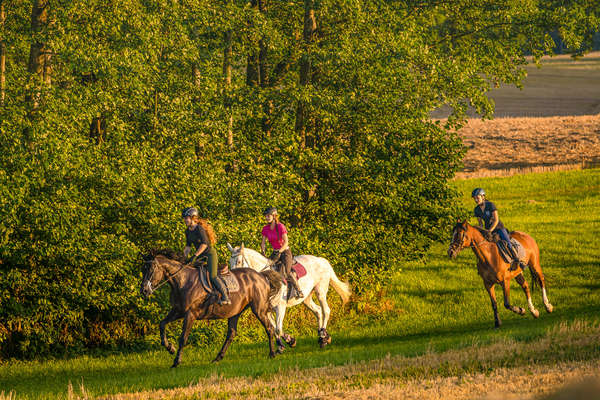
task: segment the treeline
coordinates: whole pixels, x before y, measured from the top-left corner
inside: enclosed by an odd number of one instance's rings
[[[179,217],[181,208],[195,204],[217,229],[221,259],[226,259],[225,242],[258,247],[262,208],[277,205],[289,227],[293,252],[326,256],[343,278],[350,279],[358,294],[378,285],[401,259],[420,257],[432,242],[446,237],[456,197],[446,182],[460,166],[464,146],[449,128],[459,126],[469,105],[488,117],[493,109],[485,91],[501,82],[518,84],[523,75],[524,53],[541,56],[554,46],[548,32],[558,31],[570,48],[584,48],[598,28],[598,1],[510,1],[256,0],[244,1],[228,0],[0,0],[0,354],[4,357],[33,357],[98,346],[131,344],[156,329],[162,302],[143,303],[139,298],[139,253],[154,247],[182,248],[183,226]],[[429,120],[429,112],[444,104],[455,110],[446,124]]]

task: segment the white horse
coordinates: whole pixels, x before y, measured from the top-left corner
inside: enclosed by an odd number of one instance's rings
[[[330,315],[330,310],[327,300],[327,294],[330,282],[335,290],[342,297],[343,304],[347,303],[351,295],[350,285],[338,279],[330,263],[324,258],[308,255],[300,255],[293,258],[305,267],[307,274],[298,279],[298,284],[305,297],[288,299],[287,286],[282,292],[280,297],[272,302],[277,321],[271,320],[275,328],[275,333],[279,353],[284,350],[282,339],[291,347],[295,347],[295,338],[283,332],[283,324],[286,308],[302,303],[313,312],[317,319],[319,343],[322,348],[331,342],[331,338],[326,330],[327,325]],[[227,246],[231,254],[229,263],[231,269],[246,267],[259,271],[270,267],[270,260],[254,250],[247,248],[242,245],[234,248],[227,242]],[[313,290],[319,301],[320,307],[313,301],[312,296]]]

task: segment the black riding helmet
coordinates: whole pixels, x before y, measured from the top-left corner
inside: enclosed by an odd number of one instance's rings
[[[199,216],[199,213],[197,209],[193,207],[187,207],[189,208],[185,208],[182,212],[182,218],[188,217]]]
[[[263,214],[264,216],[272,214],[276,215],[277,213],[277,209],[274,207],[271,206],[267,208],[263,211]]]
[[[471,197],[475,197],[479,195],[484,195],[485,197],[485,191],[481,188],[475,188],[472,192]]]

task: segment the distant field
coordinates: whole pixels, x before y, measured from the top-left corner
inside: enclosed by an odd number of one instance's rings
[[[500,209],[502,219],[508,228],[526,231],[538,240],[550,300],[556,309],[551,315],[544,312],[539,289],[533,293],[533,302],[541,311],[540,319],[516,315],[501,307],[500,316],[504,325],[498,330],[493,329],[493,316],[488,297],[476,272],[474,255],[467,249],[453,262],[446,257],[447,242],[435,245],[423,261],[399,263],[390,285],[372,296],[367,303],[355,303],[341,313],[335,293],[330,292],[334,311],[329,330],[334,342],[327,349],[318,349],[315,333],[298,335],[298,347],[270,361],[262,334],[249,344],[234,341],[225,359],[217,365],[209,363],[218,350],[220,342],[206,347],[188,346],[181,367],[171,371],[172,356],[165,351],[150,351],[59,360],[28,362],[13,361],[0,364],[0,399],[81,398],[154,398],[185,399],[220,398],[271,398],[312,396],[316,398],[365,398],[382,397],[435,399],[444,398],[475,398],[491,393],[500,393],[497,398],[528,398],[553,392],[564,384],[590,376],[600,376],[600,236],[600,168],[496,178],[457,180],[452,183],[461,194],[466,216],[474,206],[469,194],[474,186],[484,187]],[[295,324],[285,326],[292,333],[302,332],[300,321],[308,321],[313,326],[312,316],[300,307],[288,311]],[[513,281],[511,295],[514,305],[525,306],[525,297]],[[240,327],[257,322],[248,317]]]
[[[500,118],[491,120],[472,119],[459,131],[468,150],[463,160],[465,169],[456,175],[459,177],[492,176],[499,172],[505,174],[533,171],[540,171],[547,168],[560,169],[586,168],[600,165],[600,115],[582,116],[527,118]]]
[[[526,67],[528,75],[523,84],[525,88],[521,90],[513,86],[502,86],[489,92],[489,97],[495,101],[495,117],[499,118],[508,117],[538,117],[592,115],[600,113],[600,52],[593,52],[578,60],[573,59],[567,55],[563,55],[552,57],[546,57],[541,61],[542,68],[532,65]],[[431,115],[435,118],[446,118],[449,110],[441,109]],[[477,117],[472,112],[471,117]]]

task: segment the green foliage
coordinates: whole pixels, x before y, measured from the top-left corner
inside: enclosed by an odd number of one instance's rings
[[[0,351],[3,356],[31,357],[86,347],[131,344],[156,331],[156,321],[164,313],[165,293],[156,301],[144,303],[137,296],[140,277],[138,252],[153,247],[181,247],[183,228],[178,218],[181,208],[195,204],[213,223],[219,236],[218,250],[223,259],[226,241],[257,247],[263,207],[277,204],[290,228],[293,252],[326,256],[359,294],[376,285],[403,259],[420,258],[432,243],[441,238],[456,207],[454,190],[446,183],[459,167],[463,151],[460,140],[446,129],[460,124],[469,103],[489,117],[493,109],[485,94],[492,82],[519,83],[526,47],[538,55],[550,49],[547,32],[559,30],[571,46],[584,47],[598,23],[597,9],[584,2],[570,2],[568,15],[562,13],[563,4],[508,1],[450,2],[316,1],[317,35],[312,43],[302,41],[304,7],[301,1],[269,2],[266,11],[243,1],[50,1],[48,23],[32,30],[30,19],[32,0],[6,3],[7,23],[0,37],[7,45],[6,102],[0,109]],[[32,39],[51,50],[50,82],[26,71]],[[261,47],[268,56],[263,62],[269,78],[255,84],[247,82],[248,66]],[[223,80],[224,35],[233,31],[232,83],[228,87]],[[455,110],[447,126],[430,121],[429,112],[447,103]],[[295,126],[297,103],[306,104],[306,148]],[[311,78],[308,85],[299,85],[299,62],[304,56],[311,60]],[[97,118],[107,126],[101,140],[90,136],[92,121]],[[227,144],[229,113],[233,114],[233,147]],[[210,327],[196,340],[205,341],[216,332]]]

